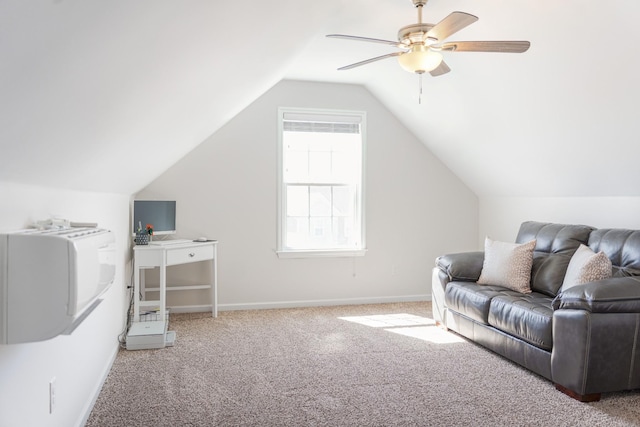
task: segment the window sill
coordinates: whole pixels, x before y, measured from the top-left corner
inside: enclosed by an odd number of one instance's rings
[[[337,250],[298,250],[276,251],[277,256],[282,259],[289,258],[326,258],[353,257],[364,256],[367,250],[365,249],[351,249]]]

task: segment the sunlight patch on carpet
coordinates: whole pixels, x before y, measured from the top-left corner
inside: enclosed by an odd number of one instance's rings
[[[463,339],[436,326],[435,321],[430,318],[404,313],[398,314],[391,314],[360,316],[339,317],[339,319],[360,324],[366,326],[377,328],[382,328],[386,331],[439,344],[464,343]]]
[[[435,325],[435,321],[432,319],[415,315],[403,313],[397,314],[370,315],[360,316],[339,317],[339,319],[361,324],[367,326],[381,328],[408,326],[412,326]]]

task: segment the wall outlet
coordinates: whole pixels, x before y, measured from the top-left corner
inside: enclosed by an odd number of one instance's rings
[[[49,413],[51,414],[54,412],[56,400],[56,378],[54,377],[50,380],[49,385]]]

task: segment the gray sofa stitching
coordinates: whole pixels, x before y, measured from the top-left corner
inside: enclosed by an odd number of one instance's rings
[[[587,339],[585,349],[585,364],[583,368],[581,394],[584,394],[586,390],[586,383],[588,375],[588,365],[590,360],[589,357],[590,347],[591,335],[592,337],[591,328],[591,316],[589,313],[587,316],[587,329],[586,327]]]
[[[633,236],[633,232],[632,232],[627,235],[625,240],[624,241],[621,246],[620,255],[619,268],[625,268],[622,264],[624,260],[623,261],[623,256],[625,248],[629,239]]]
[[[587,307],[593,307],[589,304],[592,300],[584,298],[573,298],[563,297],[560,305],[558,309],[568,308],[566,306],[571,303],[587,303]],[[630,300],[626,298],[609,298],[601,297],[597,299],[600,302],[625,302]],[[573,309],[575,307],[568,307]],[[586,309],[585,307],[581,309]]]
[[[640,315],[636,315],[636,325],[633,345],[631,355],[631,365],[629,370],[628,383],[627,387],[630,389],[632,386],[633,374],[635,366],[635,357],[637,349],[637,345],[638,335],[640,327]]]

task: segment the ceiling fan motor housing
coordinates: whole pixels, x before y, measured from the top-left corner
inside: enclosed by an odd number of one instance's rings
[[[427,32],[433,28],[434,24],[423,23],[419,24],[413,24],[401,28],[398,33],[398,41],[408,47],[415,43],[430,45],[439,41],[433,37],[427,37]]]

